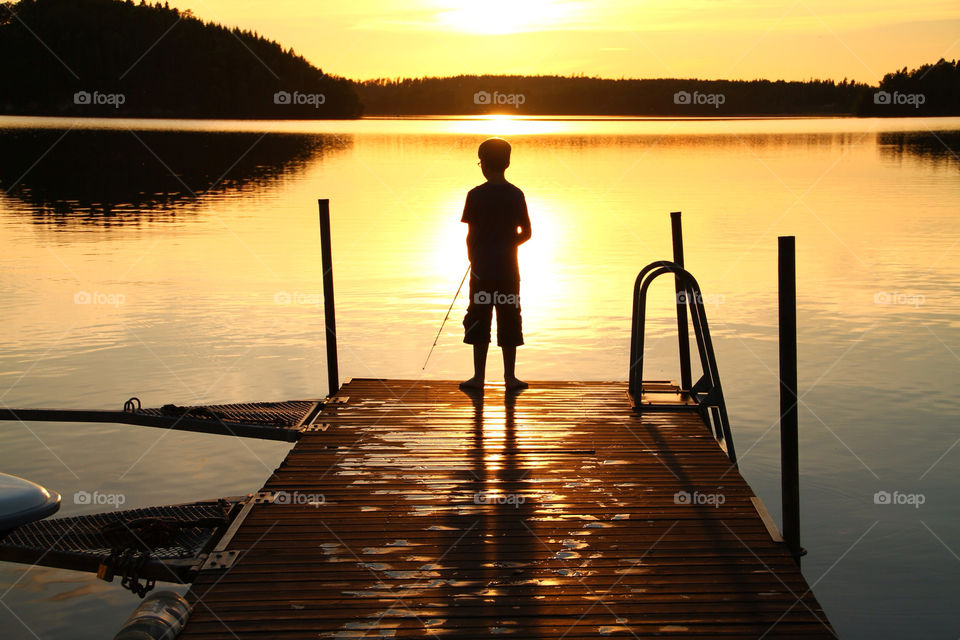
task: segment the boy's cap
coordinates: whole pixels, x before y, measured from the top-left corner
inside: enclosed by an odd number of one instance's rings
[[[507,141],[501,138],[496,137],[488,139],[481,143],[478,149],[478,158],[492,168],[497,169],[505,169],[510,165],[511,146]]]

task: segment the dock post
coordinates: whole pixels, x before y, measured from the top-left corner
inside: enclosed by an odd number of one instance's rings
[[[797,340],[795,236],[780,236],[778,240],[779,339],[780,416],[783,529],[783,535],[787,546],[798,565],[803,552],[800,542],[800,521],[798,438]]]
[[[338,367],[338,358],[332,262],[330,216],[328,199],[318,199],[319,213],[323,278],[323,289],[326,333],[325,337],[328,375],[329,395],[333,396],[338,392],[340,385]]]
[[[692,381],[686,300],[681,295],[684,291],[678,275],[675,279],[676,302],[680,367],[680,387],[682,391],[689,391],[692,385]],[[684,262],[681,217],[681,211],[670,212],[671,219],[673,252],[673,262],[684,269]]]

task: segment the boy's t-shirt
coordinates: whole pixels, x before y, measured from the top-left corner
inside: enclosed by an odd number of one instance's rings
[[[513,184],[488,182],[474,188],[468,192],[461,221],[469,224],[467,240],[468,254],[473,276],[482,279],[520,281],[517,257],[517,226],[529,227],[529,217],[523,192]]]

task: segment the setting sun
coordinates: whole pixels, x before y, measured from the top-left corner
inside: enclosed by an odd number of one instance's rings
[[[530,0],[520,3],[509,0],[489,0],[485,2],[457,2],[455,7],[441,12],[440,20],[444,26],[450,29],[464,31],[476,34],[494,35],[516,33],[534,29],[541,29],[553,27],[569,14],[569,7],[553,0]]]
[[[692,0],[663,3],[624,1],[592,3],[581,0],[490,0],[483,2],[460,0],[414,0],[404,3],[364,0],[338,5],[281,0],[270,3],[270,11],[260,10],[260,3],[229,0],[170,0],[169,6],[191,11],[202,19],[253,31],[282,42],[327,72],[360,79],[478,74],[581,74],[611,77],[677,77],[805,80],[814,77],[876,82],[888,71],[957,55],[960,5],[939,0],[920,0],[907,6],[893,0],[852,0],[839,4],[825,0],[810,0],[800,3],[722,3]]]

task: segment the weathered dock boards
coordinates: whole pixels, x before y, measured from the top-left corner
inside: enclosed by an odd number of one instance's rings
[[[604,636],[695,638],[794,638],[835,637],[823,612],[784,545],[773,542],[751,500],[754,495],[695,412],[633,414],[624,383],[539,382],[518,396],[505,397],[501,388],[489,387],[481,400],[462,393],[453,382],[355,379],[340,389],[347,403],[326,408],[317,423],[328,427],[303,436],[264,488],[286,498],[254,506],[228,547],[240,553],[229,571],[203,573],[190,591],[196,607],[181,639],[246,638],[595,638]]]

